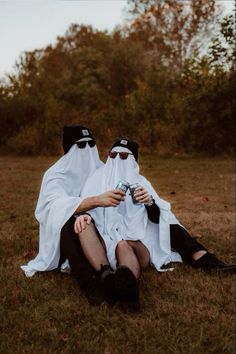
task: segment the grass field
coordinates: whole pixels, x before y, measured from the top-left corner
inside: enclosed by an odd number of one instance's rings
[[[30,158],[0,157],[1,178],[1,206],[0,210],[1,246],[0,250],[1,258],[1,291],[0,324],[1,328],[0,353],[71,353],[112,354],[124,353],[173,354],[234,353],[234,276],[208,275],[184,265],[178,265],[173,272],[159,273],[152,269],[147,270],[143,275],[140,283],[142,314],[123,314],[117,307],[109,308],[105,304],[99,307],[91,307],[81,293],[73,279],[66,275],[55,272],[37,274],[31,279],[27,279],[19,267],[36,254],[38,246],[38,226],[33,214],[43,172],[55,159],[43,157]],[[211,250],[224,260],[230,262],[234,262],[234,164],[233,160],[209,159],[159,159],[153,155],[145,155],[141,160],[141,172],[151,181],[161,197],[171,202],[173,210],[181,222]]]

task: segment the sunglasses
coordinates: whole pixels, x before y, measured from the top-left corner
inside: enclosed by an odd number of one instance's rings
[[[112,157],[110,158],[115,159],[118,153],[119,155],[119,156],[122,160],[126,160],[128,157],[128,155],[134,155],[131,153],[125,152],[121,152],[111,151],[108,153],[109,157]]]
[[[96,141],[95,140],[92,140],[88,141],[84,141],[76,142],[76,143],[78,147],[78,148],[83,149],[84,147],[85,149],[87,142],[90,147],[94,147],[96,145]]]

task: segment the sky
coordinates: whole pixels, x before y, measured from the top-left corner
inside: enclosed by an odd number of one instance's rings
[[[125,14],[124,9],[127,3],[127,0],[27,0],[8,0],[4,1],[0,0],[0,78],[11,71],[16,60],[22,52],[44,47],[49,44],[55,43],[57,36],[64,34],[71,23],[80,23],[91,25],[96,29],[112,31],[116,25],[122,24],[125,19]],[[232,12],[234,0],[219,0],[217,1],[223,3],[227,10]]]

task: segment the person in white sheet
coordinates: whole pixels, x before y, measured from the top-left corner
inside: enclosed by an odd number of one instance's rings
[[[35,212],[35,216],[40,225],[39,244],[39,251],[37,256],[27,264],[20,266],[27,277],[31,277],[38,271],[49,271],[62,266],[63,271],[68,265],[68,259],[71,270],[71,274],[75,276],[82,287],[84,271],[86,269],[86,278],[90,277],[94,277],[94,269],[87,271],[89,264],[84,256],[80,245],[78,236],[74,231],[74,215],[92,208],[99,206],[105,207],[118,205],[123,199],[123,193],[115,190],[87,198],[81,197],[81,191],[89,175],[103,164],[99,157],[95,140],[88,128],[80,126],[65,126],[63,132],[63,143],[64,155],[51,167],[44,174],[39,196]],[[103,261],[103,265],[108,267],[109,262],[104,255]],[[62,258],[67,261],[62,264]]]
[[[119,264],[114,281],[118,296],[129,300],[138,303],[138,288],[136,279],[140,277],[140,266],[145,267],[149,262],[149,255],[152,264],[160,271],[162,271],[162,266],[173,261],[181,261],[181,257],[176,252],[172,252],[170,246],[170,234],[169,223],[179,224],[177,220],[170,210],[170,204],[159,198],[151,185],[144,177],[139,174],[139,167],[137,162],[138,146],[135,142],[127,139],[120,139],[114,143],[106,163],[100,168],[96,170],[94,174],[89,177],[82,191],[82,196],[87,197],[105,192],[116,187],[120,180],[125,180],[130,184],[139,183],[140,187],[136,196],[139,203],[134,205],[131,195],[126,192],[125,202],[120,204],[117,208],[107,208],[99,207],[89,211],[89,215],[92,217],[101,236],[105,244],[106,253],[110,264],[113,269]],[[153,202],[153,197],[161,210],[159,226],[149,221],[146,207],[150,206]],[[99,262],[95,262],[93,257],[90,257],[90,261],[95,268],[98,267]],[[88,241],[83,242],[83,232],[80,232],[80,240],[82,245]],[[86,256],[90,253],[85,251]]]
[[[139,278],[141,269],[150,262],[158,271],[173,270],[166,267],[170,262],[184,261],[194,267],[206,270],[216,269],[224,271],[235,272],[236,265],[229,266],[219,260],[194,238],[190,235],[173,214],[169,203],[160,198],[150,183],[139,173],[138,158],[138,144],[126,138],[121,138],[116,140],[112,146],[106,163],[94,172],[88,179],[82,191],[82,196],[87,197],[105,192],[116,187],[121,180],[126,180],[130,185],[137,183],[141,186],[135,190],[135,199],[139,202],[134,204],[131,194],[127,192],[124,201],[115,208],[106,208],[100,207],[87,211],[95,224],[98,231],[104,241],[106,253],[111,266],[115,271],[113,284],[115,291],[121,300],[136,303],[138,307],[139,295],[137,279]],[[96,238],[93,225],[83,225],[83,215],[74,223],[78,230],[82,247],[87,258],[95,269],[99,270],[100,263],[98,255],[93,245],[93,239]]]

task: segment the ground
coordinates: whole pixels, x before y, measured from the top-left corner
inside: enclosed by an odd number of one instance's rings
[[[57,158],[35,157],[0,157],[1,178],[0,207],[1,258],[0,275],[1,282],[0,303],[0,353],[60,353],[105,354],[128,353],[157,354],[173,354],[234,353],[234,276],[224,276],[204,274],[185,265],[178,265],[173,272],[159,273],[150,268],[144,273],[140,282],[142,312],[138,314],[123,314],[117,307],[109,308],[105,304],[99,307],[93,307],[89,305],[73,279],[66,275],[55,272],[37,274],[31,279],[26,278],[19,267],[36,255],[38,244],[38,225],[33,216],[43,172]],[[172,203],[172,209],[181,222],[209,249],[228,262],[234,262],[234,161],[230,159],[186,158],[159,158],[156,154],[142,156],[140,160],[141,171],[152,183],[159,195]]]

